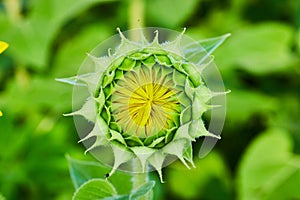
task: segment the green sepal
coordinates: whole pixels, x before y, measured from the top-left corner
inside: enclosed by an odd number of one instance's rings
[[[97,136],[96,139],[96,141],[87,149],[85,149],[87,150],[83,153],[88,154],[86,153],[96,148],[97,147],[104,146],[108,144],[109,143],[106,137],[101,136]]]
[[[99,79],[99,78],[101,75],[101,73],[97,72],[93,73],[91,73],[80,75],[78,76],[78,80],[79,80],[86,83],[90,94],[94,95],[94,94],[96,90]]]
[[[168,42],[163,43],[162,46],[165,49],[169,52],[173,52],[171,53],[181,56],[183,56],[182,47],[181,48],[182,38],[186,30],[186,28],[184,28],[182,32],[177,36],[175,40]]]
[[[95,92],[100,74],[98,73],[86,73],[88,74],[84,74],[71,77],[65,78],[56,78],[55,80],[60,82],[70,84],[76,86],[83,86],[88,88],[90,94],[92,94]]]
[[[213,96],[221,95],[223,94],[227,94],[225,93],[216,93],[216,95],[212,95],[214,94],[210,91],[210,89],[204,85],[202,85],[198,87],[194,90],[197,95],[198,96],[200,97],[201,95],[201,101],[204,103],[208,102]]]
[[[159,148],[162,146],[159,146],[160,143],[165,140],[165,136],[161,136],[163,137],[160,137],[156,139],[149,145],[148,146],[148,147],[153,148]],[[164,141],[163,144],[164,146]]]
[[[91,122],[95,122],[96,116],[96,104],[94,98],[89,97],[82,107],[82,108],[74,112],[67,114],[62,114],[65,116],[71,116],[78,115],[82,116],[87,120]]]
[[[111,114],[109,108],[105,105],[104,105],[102,110],[100,114],[101,117],[105,120],[107,124],[109,124],[111,120]]]
[[[121,134],[121,133],[118,132],[111,129],[110,130],[111,136],[109,140],[111,140],[109,141],[115,140],[126,146],[127,146],[127,145],[124,139]]]
[[[189,131],[188,131],[191,137],[196,138],[203,136],[207,136],[215,138],[220,139],[220,136],[214,134],[209,132],[205,127],[203,122],[202,119],[198,119],[196,120],[192,120],[189,127]]]
[[[201,79],[201,75],[197,67],[192,63],[184,63],[183,62],[182,67],[187,73],[189,77],[189,78],[193,84],[194,87],[197,87],[202,84]]]
[[[115,72],[115,80],[119,80],[120,79],[124,76],[124,72],[121,70],[117,69]]]
[[[188,139],[190,141],[195,141],[195,138],[190,135],[189,132],[190,123],[190,122],[183,125],[178,128],[175,135],[174,140],[180,139],[184,138],[182,139]]]
[[[176,56],[172,55],[173,56],[169,55],[169,59],[171,60],[172,64],[172,65],[176,71],[177,70],[179,72],[184,74],[187,75],[187,74],[183,68],[182,68],[183,58],[179,57],[177,58]]]
[[[193,100],[195,91],[195,88],[191,87],[190,82],[187,78],[185,83],[184,90],[184,91],[186,95],[187,95],[190,100]]]
[[[137,50],[141,48],[141,45],[139,43],[133,42],[127,39],[120,30],[118,27],[117,30],[119,33],[119,35],[121,39],[121,43],[117,48],[115,52],[114,56],[117,57],[121,55],[127,54],[133,51]]]
[[[136,156],[124,146],[117,143],[111,142],[111,146],[113,151],[114,157],[114,164],[112,169],[110,173],[109,172],[110,177],[120,165],[130,160]]]
[[[173,75],[173,80],[175,84],[181,86],[185,86],[186,76],[186,75],[182,73],[177,71],[178,70],[174,70]]]
[[[114,60],[111,65],[109,69],[110,72],[113,71],[117,70],[120,65],[121,65],[125,58],[125,56],[121,56],[119,57],[114,59]]]
[[[102,109],[105,104],[105,95],[103,90],[102,87],[99,89],[99,92],[98,97],[94,98],[97,103],[98,111],[99,112],[101,112]]]
[[[156,151],[153,155],[148,158],[148,160],[149,164],[150,164],[155,168],[159,175],[161,183],[164,183],[162,173],[162,166],[166,156],[164,155],[163,154],[159,149],[158,151]]]
[[[172,62],[171,61],[167,55],[155,55],[156,61],[158,63],[161,65],[166,66],[172,66]]]
[[[134,153],[140,162],[142,169],[142,171],[137,173],[144,173],[145,171],[146,164],[147,160],[155,151],[156,150],[148,147],[142,146],[134,146],[136,147],[131,147],[131,149]]]
[[[167,131],[165,139],[165,142],[166,144],[173,140],[174,137],[178,128],[176,127],[174,127],[168,130]]]
[[[193,167],[193,168],[197,168],[196,167],[193,161],[193,151],[192,144],[191,142],[185,151],[183,155],[183,158],[189,162]]]
[[[181,105],[182,104],[185,108],[191,105],[192,104],[192,100],[191,102],[192,98],[191,100],[184,91],[182,91],[178,93],[177,98]]]
[[[167,123],[169,127],[179,127],[180,125],[180,114],[181,110],[182,110],[180,106],[177,106],[180,108],[175,107],[174,110],[175,108],[178,113],[173,113],[171,116],[172,120],[167,120]]]
[[[126,144],[130,147],[138,146],[142,146],[144,145],[143,142],[137,137],[132,135],[130,136],[125,138]]]
[[[162,150],[163,150],[163,153],[168,154],[174,155],[178,157],[183,164],[189,169],[191,169],[190,168],[183,158],[183,154],[187,147],[190,142],[189,140],[185,139],[177,139],[179,140],[174,140],[166,145]]]
[[[192,111],[191,106],[186,107],[181,113],[180,116],[180,122],[181,126],[183,124],[189,123],[187,122],[191,121],[192,117]]]
[[[94,136],[96,137],[96,141],[85,151],[85,154],[89,151],[99,146],[104,146],[108,144],[109,142],[107,138],[108,136],[109,129],[107,125],[104,120],[100,117],[97,117],[96,123],[95,123],[94,127],[90,133],[78,142],[82,142]]]
[[[106,144],[107,142],[106,136],[107,138],[109,129],[106,123],[102,118],[98,116],[95,123],[93,128],[91,132],[87,134],[84,138],[81,139],[78,143],[82,142],[94,136],[103,138],[103,143]],[[105,143],[105,138],[106,140],[106,142]]]
[[[118,69],[126,71],[128,71],[134,67],[136,63],[136,60],[132,59],[127,57],[127,58],[124,59],[122,63],[119,67]]]
[[[197,43],[192,43],[189,45],[184,46],[183,50],[184,54],[184,58],[185,57],[188,59],[192,59],[193,56],[199,54],[205,55],[201,57],[200,60],[197,60],[197,63],[200,64],[205,60],[206,60],[208,56],[210,56],[212,52],[220,46],[230,35],[231,34],[226,34],[221,36],[198,41]]]
[[[202,114],[207,111],[209,107],[203,102],[202,96],[199,96],[197,93],[196,95],[195,93],[194,98],[192,105],[192,118],[193,120],[201,118]]]
[[[152,42],[150,45],[142,50],[143,53],[148,53],[154,55],[168,55],[168,52],[161,48],[160,44],[156,44]]]
[[[98,72],[104,72],[110,64],[111,62],[111,58],[107,56],[99,57],[95,57],[95,56],[88,53],[87,52],[88,57],[94,62],[95,66],[95,71]]]
[[[130,58],[134,60],[140,60],[138,61],[146,59],[150,56],[152,55],[148,53],[139,52],[135,52],[137,53],[134,53],[128,56]]]
[[[84,82],[78,79],[78,76],[72,76],[74,77],[60,78],[55,78],[55,80],[60,82],[65,83],[72,85],[79,86],[86,86],[88,85]]]
[[[109,84],[107,87],[103,88],[103,91],[105,95],[106,99],[108,99],[112,94],[114,90],[114,88],[113,84]]]
[[[120,133],[121,133],[122,129],[121,128],[118,124],[119,123],[114,122],[110,122],[109,126],[110,128],[111,129]]]
[[[205,49],[207,54],[209,55],[223,43],[223,42],[232,34],[228,33],[227,34],[220,36],[212,38],[208,38],[208,39],[198,41],[198,42],[201,46],[202,47]]]
[[[149,56],[149,57],[143,60],[142,61],[143,64],[148,67],[152,67],[156,62],[155,57],[153,56]]]
[[[115,76],[115,71],[110,71],[112,72],[108,72],[103,76],[102,81],[102,85],[100,85],[104,88],[112,82]]]

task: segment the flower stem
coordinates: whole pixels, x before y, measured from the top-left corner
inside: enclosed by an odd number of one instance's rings
[[[144,0],[131,0],[129,1],[128,14],[128,20],[129,29],[138,28],[142,28],[144,25],[144,9],[145,5],[144,4]]]
[[[134,190],[138,188],[149,181],[149,177],[148,175],[147,168],[146,168],[144,173],[137,173],[135,172],[141,171],[140,166],[140,164],[138,160],[136,159],[132,161],[133,167],[133,171],[132,184],[133,182],[132,189]],[[151,200],[153,196],[153,192],[152,190],[149,192],[144,196],[138,199],[141,200]]]
[[[127,2],[129,2],[128,13],[128,25],[129,29],[142,28],[144,25],[144,12],[145,4],[144,0],[131,0]],[[132,32],[129,36],[132,41],[138,41],[140,36],[138,32],[134,31],[136,32]]]
[[[21,7],[21,0],[5,0],[4,3],[6,10],[8,14],[9,19],[13,22],[19,22],[22,16],[21,15],[21,11],[20,13]]]

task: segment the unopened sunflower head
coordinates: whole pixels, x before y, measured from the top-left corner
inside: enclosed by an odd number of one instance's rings
[[[219,136],[211,133],[206,129],[201,118],[204,112],[211,108],[210,99],[216,94],[207,87],[202,78],[202,70],[211,63],[212,58],[198,43],[183,45],[184,30],[172,41],[160,43],[158,30],[151,41],[147,40],[142,29],[136,40],[132,41],[125,37],[119,30],[119,34],[121,41],[113,54],[108,50],[108,56],[98,57],[89,54],[89,58],[93,60],[95,67],[92,72],[65,79],[57,79],[60,81],[70,83],[79,86],[85,86],[89,92],[89,96],[81,109],[66,115],[80,115],[93,124],[93,128],[79,141],[90,143],[87,151],[93,151],[104,146],[111,148],[114,158],[111,174],[122,164],[134,159],[139,160],[140,172],[144,172],[148,164],[158,171],[162,182],[162,168],[167,156],[172,155],[177,157],[189,168],[188,162],[194,167],[193,160],[192,142],[203,135],[219,139]],[[193,54],[201,54],[200,58]],[[219,46],[215,44],[213,48]],[[194,58],[198,58],[196,63]],[[223,40],[227,37],[223,36]]]

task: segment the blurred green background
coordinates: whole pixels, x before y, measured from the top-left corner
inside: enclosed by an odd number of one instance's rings
[[[134,13],[130,12],[135,0],[128,1],[78,0],[1,0],[0,5],[0,40],[8,42],[10,46],[0,57],[0,108],[4,115],[0,119],[0,194],[8,199],[56,200],[71,199],[74,190],[69,174],[68,165],[65,154],[81,160],[94,160],[90,155],[84,156],[84,148],[82,144],[77,144],[78,138],[72,118],[62,117],[62,113],[70,112],[72,101],[72,87],[56,82],[53,78],[74,76],[87,53],[98,44],[116,33],[116,27],[127,30],[136,22],[149,26],[163,27],[181,31],[183,27],[187,27],[187,34],[197,40],[229,33],[233,35],[214,54],[216,63],[223,77],[226,88],[232,91],[227,97],[227,117],[221,139],[210,154],[202,159],[195,157],[197,169],[187,170],[181,163],[176,162],[164,169],[165,184],[157,183],[155,187],[155,199],[204,199],[209,200],[222,199],[226,200],[237,199],[276,199],[280,200],[300,199],[300,31],[300,0],[144,0],[144,19],[133,19]],[[194,148],[199,149],[202,138]]]

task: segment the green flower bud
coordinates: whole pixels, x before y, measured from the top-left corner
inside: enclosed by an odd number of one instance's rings
[[[92,150],[98,157],[107,153],[98,149],[105,147],[110,148],[114,158],[110,175],[121,165],[133,159],[137,159],[140,164],[140,172],[144,172],[148,163],[157,171],[162,182],[162,168],[167,156],[173,155],[179,158],[189,169],[189,163],[194,167],[193,159],[192,142],[202,136],[206,136],[219,139],[219,136],[209,132],[205,127],[201,117],[207,110],[211,108],[210,99],[216,95],[225,94],[212,92],[207,86],[202,77],[202,72],[205,67],[211,64],[213,59],[200,45],[188,40],[187,45],[182,42],[187,39],[184,35],[185,30],[172,41],[160,43],[159,32],[156,31],[151,43],[146,38],[142,29],[138,38],[132,41],[128,39],[118,29],[121,42],[112,55],[110,48],[107,56],[98,57],[88,54],[89,58],[94,62],[94,69],[78,76],[65,79],[57,79],[60,81],[70,83],[77,87],[84,86],[88,91],[88,96],[82,108],[68,115],[81,115],[94,126],[79,142],[86,142],[88,146],[87,152]],[[217,45],[208,50],[213,50]]]

